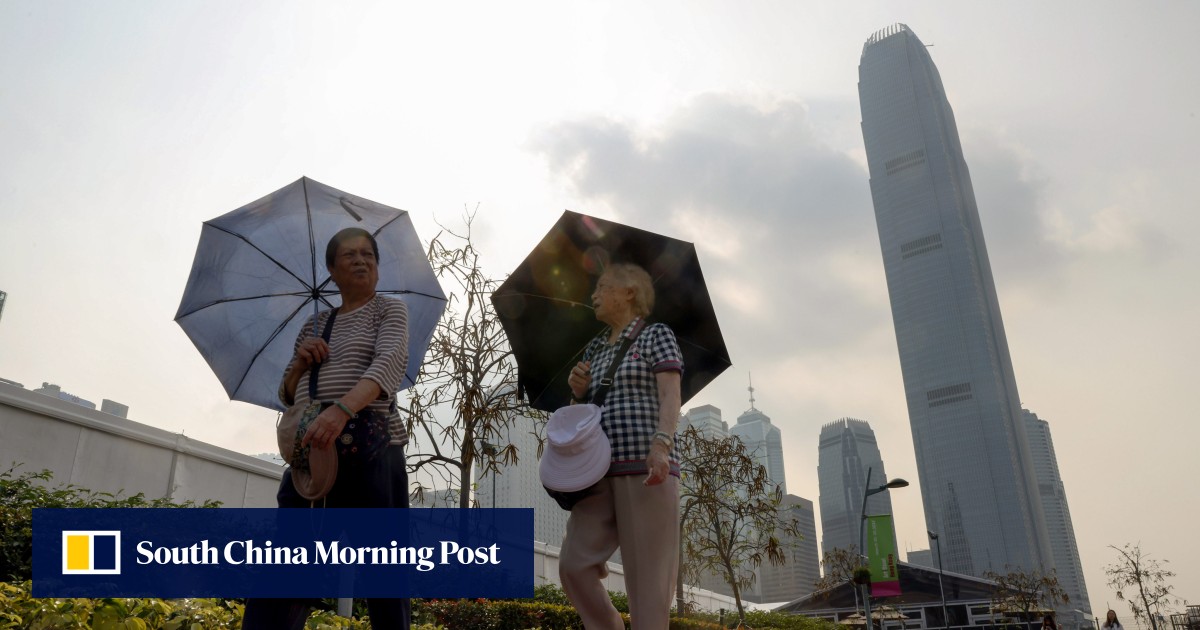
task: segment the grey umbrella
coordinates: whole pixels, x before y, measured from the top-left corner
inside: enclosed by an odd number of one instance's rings
[[[407,212],[358,197],[303,177],[297,181],[250,204],[204,223],[191,273],[175,318],[216,374],[230,398],[278,410],[284,409],[276,394],[280,379],[293,351],[293,344],[305,320],[319,309],[340,305],[340,297],[325,267],[324,252],[327,241],[339,230],[356,225],[373,234],[380,248],[378,293],[406,302],[409,314],[409,361],[402,389],[414,384],[435,327],[446,306],[446,298],[432,270]]]

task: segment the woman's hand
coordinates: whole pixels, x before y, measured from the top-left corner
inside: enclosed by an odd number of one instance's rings
[[[302,373],[310,367],[314,363],[320,363],[328,358],[330,350],[328,345],[323,338],[316,337],[309,337],[297,347],[293,363],[292,371],[298,374]]]
[[[663,483],[666,479],[669,473],[669,449],[664,442],[657,440],[653,440],[651,444],[650,451],[646,461],[648,471],[648,475],[643,484],[649,486],[657,485]]]
[[[592,379],[590,369],[590,362],[579,362],[572,370],[568,379],[568,383],[576,400],[584,400]]]
[[[310,423],[301,443],[301,447],[310,446],[318,448],[329,448],[341,433],[350,416],[335,405],[331,405],[320,413],[314,421]]]

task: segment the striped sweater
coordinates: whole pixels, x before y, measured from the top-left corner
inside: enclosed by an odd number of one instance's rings
[[[354,311],[338,313],[331,332],[329,357],[322,364],[318,375],[317,400],[331,402],[343,396],[362,379],[370,379],[381,388],[380,397],[368,405],[369,409],[389,416],[391,444],[407,444],[408,435],[399,414],[390,410],[396,391],[400,388],[408,363],[407,306],[401,301],[378,296]],[[308,403],[310,370],[301,376],[295,392],[295,403]],[[295,349],[306,339],[314,336],[312,317],[309,317],[295,343]],[[322,332],[330,311],[318,314],[317,330]],[[281,382],[279,397],[285,405],[293,404],[287,399]],[[291,362],[284,374],[285,381],[291,366]]]

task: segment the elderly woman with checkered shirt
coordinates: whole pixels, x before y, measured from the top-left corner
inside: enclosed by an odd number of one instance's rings
[[[559,572],[565,593],[577,609],[588,630],[625,628],[601,581],[607,574],[605,563],[619,546],[621,551],[632,626],[636,629],[667,629],[678,567],[679,529],[678,489],[679,467],[674,447],[674,436],[680,414],[682,354],[671,328],[661,323],[646,325],[644,319],[653,310],[654,292],[648,272],[633,264],[616,264],[607,269],[598,281],[592,297],[596,318],[608,326],[585,348],[584,359],[574,367],[569,378],[573,401],[589,401],[602,379],[592,375],[606,375],[625,338],[634,338],[615,375],[603,409],[602,426],[612,445],[612,459],[607,475],[596,485],[594,493],[575,504],[571,511],[559,561]]]

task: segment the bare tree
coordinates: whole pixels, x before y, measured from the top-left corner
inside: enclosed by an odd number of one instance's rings
[[[473,244],[471,230],[475,212],[467,212],[464,218],[465,227],[462,234],[444,228],[430,242],[427,254],[434,271],[450,295],[446,311],[436,328],[416,386],[410,389],[405,410],[408,430],[418,445],[408,457],[410,471],[440,478],[451,496],[456,489],[459,507],[470,507],[472,468],[479,463],[485,472],[497,473],[499,464],[510,465],[518,461],[517,449],[505,436],[505,429],[522,416],[543,417],[516,396],[516,367],[508,341],[489,297],[499,283],[481,270],[479,253]],[[427,488],[418,481],[415,497],[421,501]],[[481,455],[487,442],[487,455]]]
[[[1024,622],[1029,622],[1033,616],[1046,609],[1053,610],[1057,605],[1069,603],[1069,597],[1060,584],[1055,571],[1044,572],[1040,569],[1027,571],[1010,568],[1009,572],[1002,574],[990,571],[984,573],[984,578],[997,582],[992,597],[994,609],[1016,615]]]
[[[1166,581],[1176,574],[1162,567],[1159,562],[1140,549],[1140,543],[1133,545],[1127,543],[1121,548],[1110,545],[1119,555],[1117,561],[1104,567],[1108,580],[1108,585],[1116,591],[1117,598],[1127,602],[1135,619],[1148,621],[1153,629],[1158,630],[1153,609],[1163,604],[1174,603],[1173,586]],[[1169,560],[1163,559],[1161,564],[1167,564]]]
[[[783,493],[769,478],[765,469],[751,458],[740,440],[732,438],[707,438],[690,426],[680,437],[678,442],[681,460],[681,551],[680,574],[677,587],[680,609],[684,608],[682,586],[684,578],[695,583],[705,573],[719,574],[730,585],[738,609],[739,621],[746,622],[741,590],[754,584],[756,569],[766,560],[778,566],[786,561],[786,542],[800,539],[799,523],[789,513],[779,511]]]

